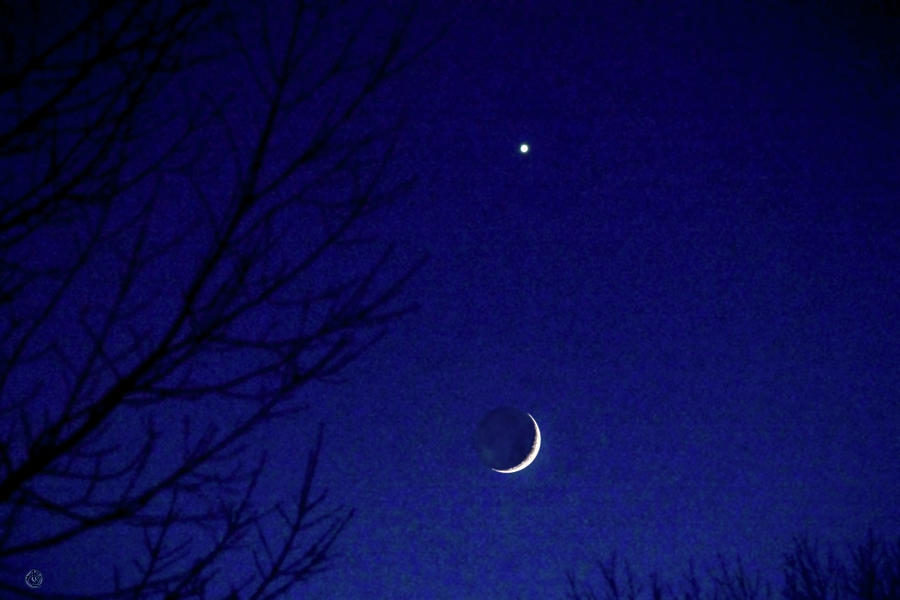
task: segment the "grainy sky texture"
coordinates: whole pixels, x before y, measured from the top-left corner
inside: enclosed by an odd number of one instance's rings
[[[711,562],[716,552],[743,554],[753,565],[769,571],[800,529],[835,540],[857,537],[868,524],[893,535],[900,529],[900,411],[898,405],[898,233],[900,224],[896,95],[871,95],[880,76],[857,71],[858,51],[849,40],[802,8],[680,4],[681,9],[648,3],[603,3],[596,7],[468,10],[413,84],[417,121],[408,150],[418,171],[435,173],[421,194],[389,227],[434,258],[414,287],[424,306],[322,410],[348,437],[333,442],[335,481],[353,481],[348,500],[363,510],[348,536],[346,569],[322,579],[355,597],[547,597],[558,588],[561,573],[615,550],[646,568],[681,569],[690,555]],[[481,413],[503,403],[519,406],[539,419],[543,434],[543,450],[532,467],[512,478],[483,471],[466,442]],[[527,156],[517,152],[520,141],[532,145]]]
[[[593,561],[616,551],[642,573],[679,574],[692,556],[704,568],[721,552],[773,578],[794,534],[806,533],[837,543],[859,539],[868,527],[895,538],[900,531],[900,164],[897,64],[884,66],[870,22],[828,18],[814,2],[696,2],[482,2],[445,11],[425,6],[416,21],[420,38],[452,20],[446,37],[366,109],[371,123],[406,121],[390,173],[419,177],[411,193],[372,217],[365,230],[395,244],[401,262],[431,256],[403,293],[422,307],[343,372],[344,384],[308,386],[300,396],[310,409],[252,439],[271,458],[264,496],[297,489],[318,422],[325,421],[324,449],[317,477],[331,501],[356,508],[331,568],[288,598],[562,598],[567,570],[596,578]],[[473,428],[486,412],[503,404],[526,410],[541,424],[542,449],[532,466],[505,476],[483,467],[472,445]],[[76,546],[82,558],[55,555],[37,563],[55,593],[115,558],[129,542],[97,537]],[[254,120],[253,105],[229,109],[230,118]],[[213,68],[203,91],[219,94]],[[187,259],[166,271],[174,281]]]

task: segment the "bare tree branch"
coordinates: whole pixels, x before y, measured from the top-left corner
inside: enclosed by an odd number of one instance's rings
[[[785,600],[887,600],[895,598],[900,590],[900,538],[893,542],[876,536],[870,528],[863,543],[848,546],[848,561],[842,561],[830,549],[823,558],[816,544],[806,536],[794,536],[791,550],[783,556],[783,583],[779,597]],[[597,561],[602,585],[598,594],[587,580],[579,580],[571,570],[565,573],[566,597],[572,600],[608,600],[649,598],[653,600],[768,600],[775,597],[772,584],[762,581],[760,573],[750,574],[739,555],[730,563],[721,553],[717,557],[717,567],[710,570],[704,580],[699,577],[692,559],[678,587],[664,583],[655,573],[648,577],[649,587],[644,587],[638,583],[627,562],[620,573],[614,552],[607,561]]]
[[[324,437],[320,425],[295,502],[261,508],[255,495],[267,461],[246,465],[249,435],[304,409],[299,395],[308,385],[340,381],[343,369],[373,346],[394,322],[417,309],[402,299],[403,290],[427,258],[399,265],[394,248],[363,231],[371,216],[411,190],[412,181],[393,181],[391,167],[402,123],[374,124],[364,113],[386,88],[443,34],[413,43],[415,11],[281,0],[251,12],[244,3],[213,3],[203,0],[66,3],[64,19],[45,14],[39,4],[16,5],[0,43],[7,59],[0,80],[0,220],[0,570],[8,572],[16,558],[75,544],[88,533],[123,529],[140,533],[145,555],[114,565],[106,590],[66,594],[67,598],[206,598],[227,582],[230,598],[276,598],[327,567],[353,510],[325,507],[326,494],[312,489]],[[224,557],[248,551],[257,570],[245,580],[231,581],[220,571]],[[0,581],[4,597],[56,597]],[[223,91],[214,95],[197,90],[196,78]],[[163,449],[182,446],[175,461]],[[166,425],[179,414],[182,430]]]

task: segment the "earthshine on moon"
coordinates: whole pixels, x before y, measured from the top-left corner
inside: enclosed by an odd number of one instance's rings
[[[534,460],[539,453],[541,441],[540,431],[537,423],[529,413],[528,416],[531,419],[534,426],[534,438],[530,452],[521,463],[509,469],[492,469],[501,473],[513,473],[527,468]]]
[[[513,473],[523,470],[533,462],[539,452],[541,443],[540,431],[535,419],[529,413],[510,407],[501,407],[490,412],[478,423],[475,439],[476,447],[481,461],[492,470],[502,473]]]

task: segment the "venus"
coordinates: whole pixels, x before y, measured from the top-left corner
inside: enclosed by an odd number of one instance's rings
[[[536,421],[530,414],[512,407],[502,407],[491,411],[479,422],[475,437],[475,444],[481,461],[487,466],[500,473],[512,473],[523,470],[533,462],[539,452],[541,443],[540,431]]]

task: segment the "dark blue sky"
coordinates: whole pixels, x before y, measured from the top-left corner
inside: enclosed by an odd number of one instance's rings
[[[369,220],[366,230],[396,244],[400,263],[431,255],[403,295],[422,306],[345,372],[340,385],[311,385],[300,394],[310,410],[253,438],[253,449],[266,449],[272,464],[262,487],[264,499],[297,489],[318,422],[327,423],[318,479],[333,501],[357,508],[332,567],[290,598],[562,598],[567,568],[596,578],[593,561],[616,551],[642,572],[680,573],[691,556],[706,568],[720,551],[772,577],[793,536],[805,532],[836,543],[860,539],[868,526],[891,537],[900,533],[900,370],[900,175],[898,78],[876,64],[877,44],[857,41],[860,30],[843,21],[831,22],[805,4],[696,2],[606,2],[589,9],[579,3],[501,3],[453,10],[454,23],[441,43],[380,95],[370,114],[379,122],[405,118],[393,173],[419,176],[413,192]],[[530,468],[512,475],[496,474],[480,464],[470,439],[482,414],[504,404],[532,413],[542,429],[542,450]],[[79,546],[92,560],[55,557],[41,568],[49,582],[88,581],[131,542],[101,535]],[[427,8],[418,23],[423,37],[452,15]],[[232,108],[231,117],[253,119],[253,106]]]
[[[642,567],[681,570],[691,555],[705,565],[720,551],[767,571],[779,565],[792,535],[804,530],[834,541],[858,538],[868,525],[895,535],[900,527],[900,411],[898,407],[898,161],[896,96],[870,94],[879,76],[856,71],[858,48],[803,9],[661,7],[652,3],[609,3],[595,10],[549,8],[473,10],[464,15],[416,79],[407,160],[431,178],[384,226],[408,247],[426,249],[434,258],[410,290],[423,309],[351,372],[359,375],[314,410],[341,431],[328,447],[339,462],[322,471],[360,512],[345,540],[346,562],[316,583],[347,597],[561,597],[561,573],[616,550]],[[505,403],[530,411],[542,426],[543,449],[532,467],[513,477],[483,470],[467,441],[481,413]],[[525,157],[516,151],[521,141],[532,145]]]

